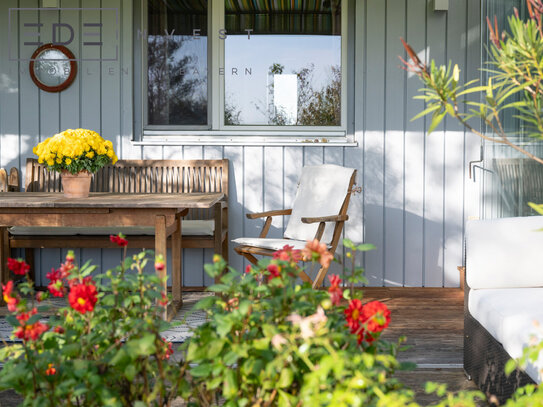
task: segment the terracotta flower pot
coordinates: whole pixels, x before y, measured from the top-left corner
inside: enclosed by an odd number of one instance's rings
[[[87,171],[82,171],[76,174],[72,174],[68,171],[62,171],[61,176],[63,192],[65,197],[70,198],[85,198],[89,196],[92,174]]]

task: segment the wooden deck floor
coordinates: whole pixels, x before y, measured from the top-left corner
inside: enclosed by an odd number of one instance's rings
[[[449,389],[455,391],[463,389],[477,390],[474,383],[466,379],[463,370],[463,291],[459,289],[439,288],[366,288],[364,292],[364,300],[378,300],[386,303],[391,311],[391,324],[383,335],[384,339],[394,341],[400,336],[406,336],[407,340],[405,344],[411,346],[410,350],[400,353],[399,360],[415,362],[419,367],[415,371],[398,373],[397,377],[416,392],[418,402],[423,405],[436,401],[435,397],[426,395],[424,391],[424,384],[428,381],[446,383]]]
[[[387,304],[391,311],[391,324],[384,334],[385,339],[393,341],[402,335],[407,337],[406,345],[411,345],[410,349],[400,354],[400,359],[417,363],[419,368],[410,372],[399,372],[397,377],[416,392],[418,402],[424,406],[436,401],[435,397],[424,394],[424,384],[428,381],[447,383],[449,390],[476,389],[475,385],[465,378],[462,367],[463,360],[463,292],[459,289],[437,288],[365,288],[364,293],[364,301],[379,300]],[[0,406],[16,406],[21,400],[10,392],[0,393]]]

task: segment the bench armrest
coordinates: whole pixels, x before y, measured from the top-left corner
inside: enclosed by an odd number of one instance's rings
[[[311,223],[330,222],[346,221],[349,219],[347,215],[331,215],[333,216],[315,217],[302,217],[301,219],[302,223],[311,224]]]
[[[283,209],[285,210],[280,210],[268,211],[259,213],[247,214],[246,215],[248,219],[256,219],[264,217],[268,217],[285,215],[289,215],[292,213],[292,209]]]

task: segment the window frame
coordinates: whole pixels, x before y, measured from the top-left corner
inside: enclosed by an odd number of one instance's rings
[[[147,56],[147,38],[141,37],[141,84],[142,88],[141,133],[143,137],[149,136],[154,138],[158,136],[175,138],[180,136],[198,142],[204,139],[212,141],[229,140],[234,142],[239,141],[248,136],[254,136],[260,139],[271,138],[272,142],[276,139],[289,138],[296,143],[313,143],[321,139],[323,143],[331,141],[340,137],[343,144],[348,130],[348,62],[348,20],[349,0],[342,0],[341,15],[341,126],[263,125],[224,125],[224,113],[225,75],[219,74],[225,65],[225,41],[219,38],[219,30],[225,28],[225,11],[224,0],[209,0],[208,13],[207,68],[208,125],[148,125],[147,96],[148,75]],[[140,25],[143,32],[148,33],[148,0],[142,0],[141,20]]]

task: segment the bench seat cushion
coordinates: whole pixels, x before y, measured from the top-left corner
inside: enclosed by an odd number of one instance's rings
[[[470,313],[504,348],[513,359],[522,356],[523,348],[533,343],[532,338],[537,338],[535,343],[539,343],[543,338],[543,288],[512,288],[508,289],[488,289],[470,290],[469,294],[468,307]],[[535,364],[529,363],[525,369],[526,373],[537,383],[541,383],[542,377],[539,370],[543,368],[543,355]],[[535,320],[542,325],[538,328],[534,324]]]
[[[262,238],[238,238],[231,241],[240,245],[251,246],[260,248],[276,250],[280,250],[286,245],[292,246],[296,250],[300,250],[304,248],[306,244],[306,241],[286,239]]]
[[[95,227],[91,228],[83,227],[60,227],[56,228],[44,227],[13,227],[8,230],[13,236],[71,236],[75,235],[88,236],[94,236],[115,235],[119,233],[123,233],[127,236],[154,236],[154,227]],[[182,220],[182,236],[213,236],[214,232],[214,220]]]
[[[466,228],[466,278],[470,289],[535,287],[543,287],[543,232],[539,231],[543,226],[543,216],[509,218],[469,221]]]

